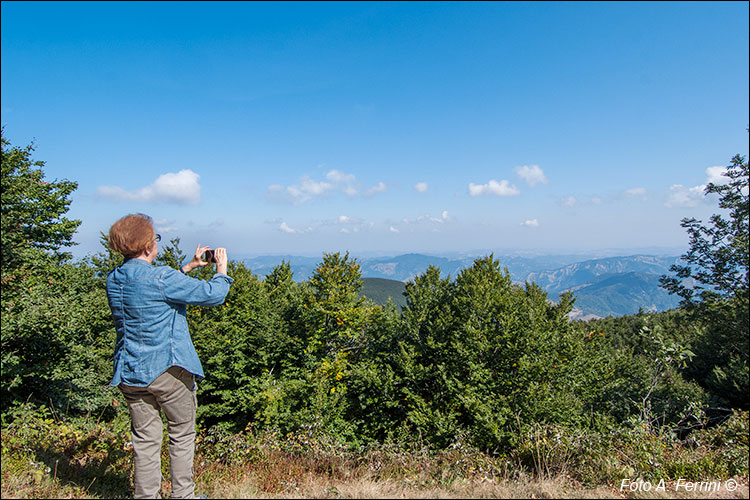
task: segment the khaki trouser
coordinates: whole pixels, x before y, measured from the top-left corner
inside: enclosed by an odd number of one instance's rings
[[[157,378],[147,387],[119,386],[127,402],[131,418],[131,437],[134,451],[135,473],[135,498],[161,498],[159,492],[161,484],[161,465],[160,454],[162,439],[162,422],[160,410],[163,409],[168,421],[168,429],[171,477],[172,483],[172,498],[194,498],[193,465],[195,441],[195,418],[197,406],[195,376],[185,369],[173,366]]]

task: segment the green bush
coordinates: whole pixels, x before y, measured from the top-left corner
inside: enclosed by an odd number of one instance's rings
[[[692,482],[748,476],[748,412],[738,412],[722,425],[694,432],[683,440],[678,439],[676,430],[668,427],[652,428],[646,422],[635,420],[629,425],[606,425],[598,430],[533,424],[524,430],[512,455],[519,466],[540,477],[567,476],[587,484],[617,484],[624,478],[641,478],[652,481],[684,479]]]
[[[112,369],[111,360],[115,334],[104,291],[98,286],[91,269],[86,266],[67,263],[34,270],[18,270],[13,276],[19,281],[12,291],[4,292],[2,306],[2,384],[1,388],[3,413],[13,406],[29,400],[44,404],[51,404],[58,412],[97,413],[107,410],[113,392],[107,388]]]

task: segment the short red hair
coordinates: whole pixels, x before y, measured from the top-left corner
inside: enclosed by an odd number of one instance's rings
[[[153,242],[155,235],[152,218],[142,213],[126,215],[114,223],[110,228],[108,240],[111,249],[121,254],[128,259],[138,255],[148,248]]]

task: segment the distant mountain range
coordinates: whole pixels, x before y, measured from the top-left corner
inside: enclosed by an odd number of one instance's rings
[[[617,316],[636,313],[641,309],[648,311],[660,311],[676,307],[680,298],[669,294],[659,286],[659,276],[669,273],[669,268],[680,258],[646,255],[639,255],[583,260],[581,256],[569,255],[531,256],[495,255],[502,267],[507,267],[512,279],[517,283],[534,282],[548,292],[550,300],[558,300],[561,293],[571,290],[576,298],[575,309],[571,317],[585,319],[596,317]],[[403,283],[409,281],[426,270],[429,264],[441,268],[441,275],[453,278],[463,269],[472,266],[476,257],[464,257],[452,258],[419,254],[405,254],[393,257],[358,258],[365,282],[364,294],[381,304],[390,296],[397,305],[404,305]],[[266,256],[244,259],[244,263],[255,273],[262,277],[266,275],[283,260],[290,263],[296,281],[307,281],[323,257]]]
[[[575,290],[574,294],[576,298],[575,307],[585,314],[591,314],[602,317],[613,315],[618,316],[638,313],[640,309],[650,312],[656,312],[674,308],[680,303],[680,298],[674,295],[670,295],[658,285],[660,275],[634,272],[606,274],[593,278],[591,282]]]
[[[560,294],[569,290],[573,292],[576,298],[575,308],[582,312],[584,318],[588,315],[601,316],[635,314],[641,309],[648,311],[662,311],[676,307],[681,298],[669,294],[659,286],[659,277],[669,273],[669,269],[680,257],[663,257],[639,255],[590,260],[572,264],[555,269],[528,273],[523,281],[534,282],[546,291],[553,300],[558,299]]]

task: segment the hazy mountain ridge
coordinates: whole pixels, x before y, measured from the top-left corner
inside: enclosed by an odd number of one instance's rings
[[[573,292],[576,298],[575,307],[585,313],[603,317],[611,315],[617,316],[638,313],[640,309],[650,312],[661,311],[674,308],[679,304],[680,298],[670,294],[659,286],[659,274],[629,272],[625,273],[608,274],[596,277],[593,282],[579,287]]]
[[[599,259],[589,260],[569,265],[556,269],[538,271],[527,274],[524,280],[535,283],[547,291],[553,293],[558,293],[588,284],[599,276],[612,274],[631,273],[653,274],[660,275],[667,274],[671,265],[677,262],[678,257],[662,257],[643,255],[633,255],[635,256],[614,257]]]
[[[640,255],[587,259],[574,255],[549,255],[539,256],[495,255],[502,267],[507,268],[515,283],[534,282],[548,292],[550,299],[557,300],[564,291],[571,290],[576,298],[574,318],[589,318],[593,316],[617,316],[637,313],[640,308],[649,311],[660,311],[676,307],[680,299],[669,294],[659,286],[659,277],[669,273],[670,266],[678,261],[679,257],[670,256]],[[462,257],[452,258],[411,253],[392,257],[357,258],[364,278],[378,278],[406,283],[425,271],[430,264],[440,268],[442,276],[454,278],[462,269],[472,266],[476,257]],[[253,272],[262,277],[270,273],[274,267],[284,260],[290,263],[296,281],[309,279],[322,257],[278,256],[265,256],[243,259]],[[398,303],[402,297],[393,297],[393,293],[400,295],[397,284],[368,280],[368,294],[378,303],[384,303],[389,295]]]

